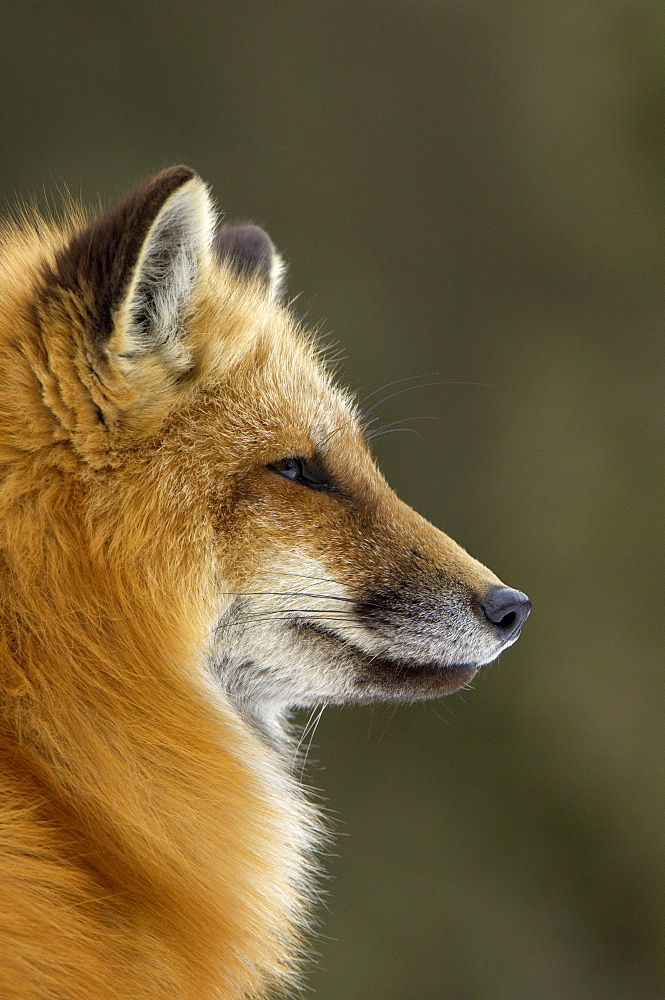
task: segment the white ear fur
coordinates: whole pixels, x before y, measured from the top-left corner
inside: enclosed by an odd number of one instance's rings
[[[286,277],[287,265],[283,258],[279,253],[275,251],[272,259],[269,280],[269,286],[271,298],[280,299],[284,293],[286,282]]]
[[[184,322],[199,276],[202,264],[208,254],[215,226],[215,215],[206,187],[196,175],[172,193],[165,202],[149,229],[139,253],[136,265],[117,315],[113,348],[120,357],[130,358],[158,351],[167,355],[170,367],[181,368],[188,366],[188,355],[180,340]]]

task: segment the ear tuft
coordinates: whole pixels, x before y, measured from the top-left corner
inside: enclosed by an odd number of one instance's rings
[[[205,185],[190,167],[178,166],[167,169],[143,182],[74,237],[57,258],[55,274],[49,275],[50,283],[70,288],[84,289],[91,308],[91,338],[98,347],[108,347],[116,354],[129,357],[158,350],[176,357],[181,350],[179,340],[183,319],[197,280],[201,263],[209,248],[214,227],[214,216]]]
[[[280,297],[285,267],[284,263],[267,233],[261,227],[251,224],[223,225],[214,236],[213,250],[218,260],[236,272],[239,276],[257,279],[266,286],[273,297]]]

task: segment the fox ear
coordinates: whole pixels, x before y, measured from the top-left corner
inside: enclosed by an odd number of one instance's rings
[[[256,279],[266,287],[271,297],[277,298],[281,293],[285,267],[284,263],[267,233],[258,226],[251,224],[232,225],[221,226],[214,237],[213,250],[219,262],[229,267],[241,276]]]
[[[178,166],[166,170],[144,181],[77,235],[61,253],[56,262],[56,283],[66,287],[79,287],[88,306],[90,332],[96,348],[106,348],[120,358],[130,359],[158,353],[169,368],[181,369],[187,365],[187,353],[181,343],[183,324],[204,258],[208,252],[214,226],[214,217],[207,190],[198,175],[188,167]]]

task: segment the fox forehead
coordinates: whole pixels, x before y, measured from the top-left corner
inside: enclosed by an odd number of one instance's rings
[[[270,459],[299,455],[306,457],[323,448],[330,437],[348,430],[354,438],[361,436],[360,413],[352,395],[337,385],[314,338],[279,301],[270,298],[223,264],[205,269],[189,318],[186,339],[195,363],[195,378],[190,390],[192,398],[190,416],[208,414],[229,441],[255,452],[263,448]]]

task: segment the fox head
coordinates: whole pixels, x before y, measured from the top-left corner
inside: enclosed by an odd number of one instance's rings
[[[395,496],[372,459],[362,416],[350,396],[333,383],[310,340],[278,297],[282,265],[267,235],[255,226],[217,227],[214,211],[202,180],[187,167],[174,167],[152,177],[93,221],[75,218],[63,228],[40,224],[20,236],[9,233],[2,287],[0,330],[6,363],[0,377],[0,454],[19,498],[29,469],[45,494],[62,496],[53,532],[61,531],[67,515],[75,526],[78,557],[63,542],[58,572],[72,559],[84,558],[124,583],[138,628],[180,631],[197,651],[199,665],[245,716],[270,733],[290,706],[430,698],[456,691],[516,640],[531,604]]]

